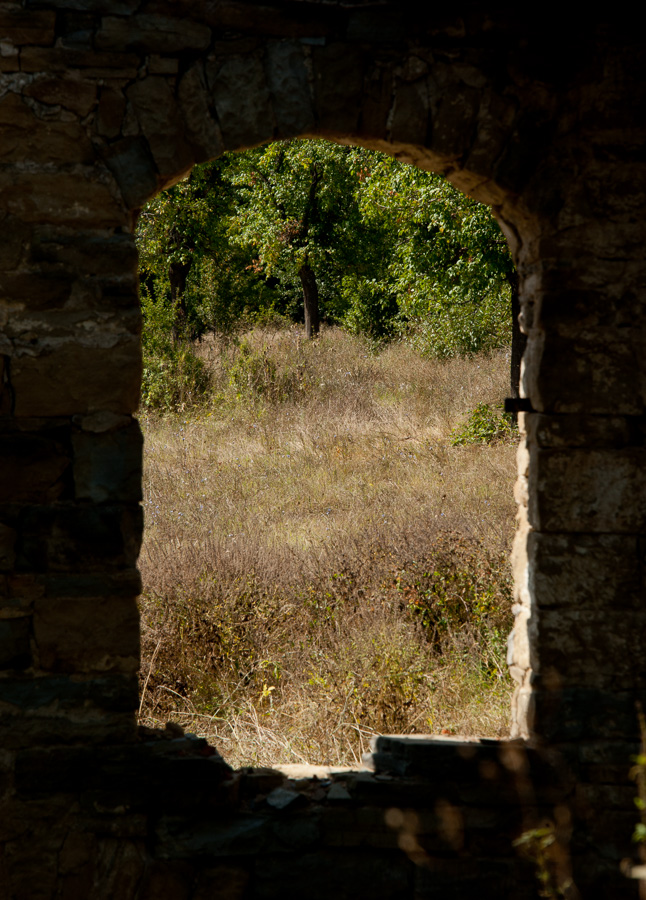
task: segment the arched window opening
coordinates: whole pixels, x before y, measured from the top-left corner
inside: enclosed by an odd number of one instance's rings
[[[141,723],[157,727],[169,719],[210,738],[233,765],[304,762],[356,766],[374,733],[508,735],[512,687],[505,663],[505,644],[511,624],[511,577],[508,560],[514,527],[515,423],[502,412],[502,399],[517,387],[518,332],[512,334],[517,302],[516,276],[507,245],[489,209],[462,195],[445,180],[368,149],[298,139],[225,156],[201,167],[148,205],[139,218],[140,283],[144,320],[145,535],[143,552]]]

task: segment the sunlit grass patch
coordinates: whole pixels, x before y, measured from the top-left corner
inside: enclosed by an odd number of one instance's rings
[[[171,718],[212,738],[234,765],[304,761],[356,765],[371,733],[382,731],[506,734],[511,688],[504,663],[504,645],[511,618],[508,554],[515,513],[512,496],[515,447],[510,443],[453,448],[450,433],[478,404],[497,404],[506,390],[508,362],[504,355],[442,362],[420,358],[406,345],[392,344],[376,354],[363,342],[337,329],[326,329],[316,342],[304,342],[297,331],[257,330],[246,335],[243,356],[235,343],[208,340],[195,348],[210,371],[214,401],[193,414],[144,418],[146,531],[142,555],[143,683],[142,721],[150,724]],[[260,374],[284,388],[255,387],[252,378],[242,391],[230,372],[250,358],[263,360]]]

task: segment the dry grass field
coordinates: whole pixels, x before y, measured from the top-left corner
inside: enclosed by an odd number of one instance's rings
[[[507,393],[508,359],[504,353],[484,358],[441,361],[423,359],[404,344],[395,343],[378,352],[340,329],[325,329],[317,341],[304,342],[299,329],[256,329],[236,341],[205,340],[196,347],[209,369],[212,388],[208,401],[177,416],[144,416],[146,529],[142,556],[142,724],[160,726],[170,719],[210,739],[233,766],[299,762],[356,765],[374,732],[504,735],[508,729],[511,686],[503,660],[512,617],[508,557],[514,526],[513,496],[515,441],[452,446],[451,433],[478,403],[499,403]]]

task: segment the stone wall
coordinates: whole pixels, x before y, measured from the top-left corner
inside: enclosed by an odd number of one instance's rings
[[[0,5],[0,407],[0,843],[0,898],[265,897],[319,895],[399,897],[533,896],[533,875],[511,847],[513,837],[549,816],[558,830],[557,876],[566,879],[569,865],[584,897],[635,897],[636,887],[618,872],[636,818],[627,774],[638,740],[635,700],[645,700],[644,611],[646,320],[644,316],[644,46],[636,29],[618,19],[555,20],[539,9],[472,2],[461,11],[418,10],[408,3],[258,2],[166,0],[8,0]],[[254,771],[234,775],[201,743],[136,730],[138,642],[136,563],[141,534],[141,435],[135,419],[141,371],[134,220],[143,202],[202,161],[274,138],[319,135],[384,150],[424,168],[445,172],[457,186],[493,206],[518,262],[527,350],[523,361],[518,533],[515,544],[516,622],[510,647],[516,743],[500,745],[381,738],[372,760],[375,771],[315,780]],[[283,807],[269,801],[275,790],[291,793]]]

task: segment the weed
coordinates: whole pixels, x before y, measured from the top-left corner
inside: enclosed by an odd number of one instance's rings
[[[523,855],[534,863],[537,879],[539,883],[539,896],[553,900],[569,900],[579,896],[569,872],[569,858],[565,848],[560,845],[554,824],[548,821],[544,826],[526,830],[513,844]]]
[[[518,439],[518,429],[512,414],[502,413],[503,404],[497,404],[479,403],[471,412],[466,422],[452,431],[451,446],[462,446],[470,444],[484,443],[488,444]]]

